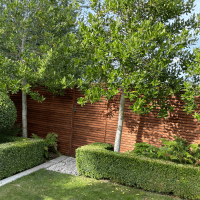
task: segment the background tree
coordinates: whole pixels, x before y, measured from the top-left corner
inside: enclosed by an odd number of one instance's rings
[[[69,57],[71,54],[71,50],[75,51],[77,40],[74,32],[76,12],[78,5],[77,3],[68,3],[68,1],[44,0],[17,0],[13,1],[9,0],[1,0],[0,3],[0,56],[0,90],[8,93],[10,90],[13,94],[22,89],[22,115],[23,137],[27,137],[27,112],[26,95],[30,94],[33,99],[42,102],[45,98],[37,92],[34,92],[30,89],[39,86],[35,83],[44,83],[52,89],[55,82],[55,88],[58,87],[57,82],[59,83],[59,87],[73,86],[74,80],[74,70]],[[65,73],[63,76],[64,67],[65,65]]]
[[[200,121],[200,113],[199,109],[197,112],[199,101],[200,103],[199,95],[200,97],[200,87],[199,80],[197,83],[196,81],[194,82],[190,80],[191,81],[185,81],[184,83],[184,87],[183,91],[185,91],[185,93],[181,95],[182,98],[180,99],[184,100],[185,104],[184,107],[185,107],[184,111],[187,111],[187,114],[193,114],[192,116],[199,121]],[[200,50],[199,48],[195,48],[194,50],[194,54],[195,58],[193,62],[191,64],[187,71],[188,72],[187,77],[193,77],[198,78],[200,74]],[[200,21],[200,18],[199,19]]]
[[[92,103],[98,101],[103,95],[109,100],[121,91],[122,93],[120,102],[118,123],[115,141],[114,151],[120,151],[120,145],[123,123],[125,99],[129,97],[130,101],[136,100],[130,108],[134,112],[140,115],[147,114],[155,108],[159,109],[158,117],[162,117],[167,118],[168,112],[174,109],[171,105],[168,97],[173,94],[177,95],[182,87],[185,80],[177,75],[184,73],[188,70],[195,57],[192,53],[185,48],[191,45],[197,40],[198,31],[193,32],[189,31],[198,29],[198,22],[194,15],[189,19],[185,21],[179,17],[183,14],[189,14],[194,6],[194,0],[189,0],[186,2],[183,0],[150,0],[146,1],[140,0],[105,0],[102,6],[98,0],[91,0],[91,7],[97,14],[93,15],[89,12],[89,26],[85,26],[83,22],[80,23],[80,32],[84,40],[80,43],[87,53],[85,56],[91,62],[82,66],[86,68],[82,76],[78,81],[79,88],[85,93],[85,98],[80,97],[78,103],[82,105],[89,101]],[[112,64],[115,61],[119,62],[117,67]],[[114,14],[115,16],[111,18],[108,14]],[[180,62],[173,62],[178,58]],[[108,27],[106,31],[105,26]]]
[[[64,28],[60,30],[59,35],[58,33],[54,34],[57,36],[58,40],[60,40],[60,36],[67,35],[68,35],[69,32],[74,34],[70,34],[71,39],[67,42],[63,42],[57,49],[56,56],[52,56],[50,65],[48,65],[48,73],[44,73],[44,78],[37,81],[37,85],[42,85],[46,87],[45,90],[52,92],[55,97],[58,93],[60,95],[64,95],[66,86],[67,87],[69,87],[73,88],[75,83],[76,79],[81,77],[82,72],[83,74],[84,67],[81,71],[77,66],[76,61],[77,63],[77,59],[83,53],[83,49],[80,48],[80,42],[82,39],[81,35],[79,33],[77,25],[78,25],[77,20],[77,18],[80,14],[81,13],[84,6],[79,6],[81,5],[77,3],[83,3],[83,0],[78,0],[80,1],[76,1],[77,5],[76,10],[71,10],[72,23],[70,29],[68,28],[70,27],[64,27]],[[69,6],[67,2],[62,2],[63,6],[65,7]],[[79,22],[83,20],[83,18],[79,18]],[[73,40],[73,44],[71,43],[70,45],[70,40]]]

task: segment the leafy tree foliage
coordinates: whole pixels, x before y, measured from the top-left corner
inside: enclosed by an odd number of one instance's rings
[[[79,8],[77,3],[68,3],[68,1],[44,0],[13,0],[1,0],[0,3],[0,55],[0,90],[6,92],[11,91],[13,94],[22,89],[22,108],[23,136],[27,138],[27,115],[26,94],[30,94],[33,99],[42,102],[45,98],[38,93],[30,89],[39,86],[35,83],[46,85],[45,84],[51,88],[59,82],[62,87],[72,86],[74,82],[74,74],[75,70],[72,65],[71,58],[72,50],[76,48],[74,32],[76,14],[75,10]],[[63,75],[63,70],[66,73]]]
[[[169,100],[169,95],[178,94],[184,83],[184,79],[179,77],[180,73],[185,73],[190,67],[195,60],[195,56],[186,48],[193,44],[196,40],[199,33],[197,29],[199,25],[195,15],[191,16],[188,20],[181,19],[181,15],[186,14],[190,14],[194,6],[194,0],[190,0],[186,1],[182,0],[145,0],[105,0],[102,6],[99,0],[91,0],[91,8],[97,13],[94,15],[89,12],[89,26],[85,26],[84,22],[80,23],[80,34],[82,34],[83,40],[81,44],[84,48],[86,52],[85,57],[91,62],[81,66],[86,68],[83,74],[82,79],[78,79],[79,88],[84,91],[85,98],[80,98],[79,102],[82,106],[89,101],[92,103],[98,101],[103,95],[108,99],[112,99],[120,91],[122,92],[119,110],[118,126],[115,141],[115,151],[119,151],[123,124],[125,98],[128,98],[135,103],[129,108],[134,112],[140,115],[147,114],[155,108],[159,109],[158,117],[167,117],[169,112],[174,109]],[[114,60],[119,63],[117,67],[113,65]],[[174,61],[179,59],[179,63]],[[112,18],[109,14],[113,14]]]
[[[200,121],[200,114],[199,109],[197,112],[199,101],[200,103],[199,95],[200,97],[200,86],[199,81],[196,81],[196,79],[198,80],[200,69],[199,65],[200,61],[200,52],[199,48],[195,48],[194,50],[194,54],[195,58],[187,70],[188,74],[187,77],[194,77],[195,81],[196,82],[189,81],[185,81],[184,84],[184,89],[182,89],[186,92],[180,96],[183,97],[180,99],[184,100],[185,104],[184,107],[185,107],[184,111],[187,111],[187,114],[193,114],[192,116],[199,121]],[[200,17],[199,15],[199,19],[200,21]]]

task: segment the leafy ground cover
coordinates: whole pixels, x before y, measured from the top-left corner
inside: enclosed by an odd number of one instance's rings
[[[198,144],[189,144],[189,142],[183,138],[181,138],[177,136],[173,136],[174,140],[173,141],[165,139],[166,138],[161,138],[162,143],[160,148],[150,144],[148,144],[145,142],[141,143],[137,143],[132,146],[135,146],[134,150],[126,152],[127,153],[140,156],[145,156],[151,158],[155,158],[164,160],[168,160],[176,163],[187,164],[191,164],[195,166],[199,166],[200,162],[200,143]]]
[[[148,200],[163,200],[180,199],[175,197],[153,193],[148,192],[138,189],[132,187],[128,187],[111,182],[107,180],[97,180],[80,176],[76,176],[45,170],[47,169],[42,169],[16,180],[1,187],[0,188],[0,200],[28,200],[26,199],[35,200],[98,200]]]

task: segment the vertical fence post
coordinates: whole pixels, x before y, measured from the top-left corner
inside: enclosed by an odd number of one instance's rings
[[[70,135],[71,133],[70,138],[70,152],[69,153],[71,157],[72,155],[72,144],[73,130],[73,125],[74,111],[75,113],[74,108],[75,94],[75,87],[74,85],[73,92],[72,108],[71,111],[72,109],[71,120],[71,128]]]
[[[108,102],[109,104],[108,99],[106,104],[107,108],[107,112],[105,116],[106,118],[105,130],[104,139],[104,144],[106,141],[106,134],[107,124],[107,120],[108,114],[107,116],[108,112]]]

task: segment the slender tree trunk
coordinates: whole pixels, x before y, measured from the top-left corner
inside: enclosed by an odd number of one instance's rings
[[[121,100],[120,101],[119,111],[118,124],[116,134],[115,140],[114,149],[115,152],[119,152],[120,150],[121,138],[123,125],[124,113],[125,103],[124,92],[124,88],[122,88]]]
[[[27,130],[27,106],[26,93],[22,91],[22,134],[23,132],[22,136],[27,138],[28,137]],[[22,39],[22,43],[21,52],[25,51],[24,50],[25,38]],[[23,79],[22,81],[22,85],[25,86],[26,86],[26,79]],[[21,63],[23,63],[23,59],[21,57]]]
[[[23,130],[22,128],[23,132],[23,137],[27,137],[26,138],[28,137],[27,130],[27,102],[26,93],[22,92],[22,122]],[[24,78],[23,82],[23,86],[27,85],[26,84],[26,80]]]

